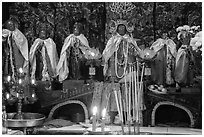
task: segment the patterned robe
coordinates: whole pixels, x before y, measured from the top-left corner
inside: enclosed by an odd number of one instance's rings
[[[52,78],[57,76],[56,73],[56,68],[58,60],[57,50],[56,49],[56,45],[52,39],[50,38],[43,40],[39,38],[37,39],[36,39],[31,47],[29,57],[30,62],[31,66],[31,79],[41,80],[44,81],[48,81],[52,80]]]
[[[22,68],[25,73],[28,74],[28,69],[29,65],[28,58],[28,43],[26,38],[17,28],[13,31],[11,31],[7,29],[3,29],[2,34],[3,37],[5,41],[3,44],[6,47],[3,47],[3,74],[6,75],[11,75],[11,76],[14,81],[17,75],[17,70],[20,68]]]
[[[136,41],[134,39],[127,35],[121,36],[118,34],[109,39],[105,48],[102,55],[105,62],[104,68],[103,70],[104,76],[113,77],[115,77],[117,82],[119,80],[116,76],[116,73],[118,73],[118,77],[122,77],[122,73],[123,75],[125,65],[123,64],[125,60],[125,56],[128,56],[128,63],[132,63],[135,62],[135,56],[141,52],[139,51],[141,51],[137,45]],[[114,71],[116,70],[115,65],[115,57],[116,55],[118,59],[117,68],[118,72],[116,72]],[[118,51],[117,53],[115,52]]]
[[[79,79],[80,77],[80,59],[82,58],[82,54],[86,59],[90,48],[88,42],[88,41],[84,35],[82,34],[78,35],[80,36],[75,36],[73,33],[66,38],[63,46],[61,52],[59,61],[57,67],[57,75],[59,75],[59,81],[61,82],[65,80],[69,77],[73,79]],[[70,73],[71,71],[71,75]]]
[[[174,83],[174,77],[173,79],[174,73],[174,68],[176,53],[176,44],[172,41],[174,40],[168,39],[161,39],[161,38],[154,42],[150,48],[151,49],[153,49],[157,54],[155,59],[153,63],[152,64],[152,80],[157,83],[155,84],[162,85],[170,85]]]
[[[127,71],[129,70],[128,68],[130,64],[131,64],[136,61],[136,55],[140,54],[140,50],[141,51],[137,45],[136,41],[134,39],[127,35],[121,36],[118,34],[110,38],[103,52],[103,58],[105,62],[104,68],[103,72],[105,76],[110,77],[114,79],[114,83],[110,80],[104,83],[99,83],[98,85],[98,89],[94,92],[93,96],[92,107],[96,106],[101,110],[105,107],[107,108],[107,112],[113,111],[117,111],[117,107],[116,102],[114,91],[118,93],[120,92],[124,98],[125,89],[124,88],[124,84],[119,83],[119,80],[123,78],[122,76],[124,73],[124,67],[125,67],[123,63],[126,57],[128,56],[127,64],[129,64],[127,67]],[[116,55],[118,59],[118,63],[115,67],[115,57]],[[120,78],[117,77],[116,73],[118,74]],[[115,68],[116,67],[117,67],[117,73]],[[128,54],[123,54],[126,53]]]

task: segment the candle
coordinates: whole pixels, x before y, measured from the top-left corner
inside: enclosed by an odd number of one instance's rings
[[[35,93],[32,93],[31,97],[34,98],[35,98]]]
[[[96,129],[96,121],[97,107],[95,105],[93,108],[93,118],[92,127],[92,131],[95,131]]]
[[[12,81],[11,80],[11,76],[8,76],[7,79],[8,82]]]
[[[106,113],[106,109],[104,108],[102,112],[102,121],[101,130],[104,135],[105,123],[105,119]]]
[[[19,72],[22,74],[23,73],[23,69],[21,68],[19,68]]]
[[[31,82],[32,85],[35,85],[35,79],[32,79]]]
[[[10,98],[10,93],[6,92],[5,94],[7,95],[5,95],[7,100],[8,99]]]
[[[19,97],[19,93],[17,93],[16,95],[17,99]]]
[[[19,84],[22,84],[22,79],[19,79]]]
[[[28,101],[32,102],[35,102],[37,100],[35,92],[34,91],[31,95],[31,98],[29,98],[30,100]]]

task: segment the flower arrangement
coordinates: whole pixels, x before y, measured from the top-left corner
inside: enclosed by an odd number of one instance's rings
[[[185,35],[190,35],[190,46],[191,46],[193,51],[195,51],[202,50],[201,45],[202,47],[202,31],[200,31],[200,26],[193,26],[191,27],[187,25],[183,25],[185,26],[181,26],[176,29],[176,30],[178,33],[177,37],[179,41],[181,39],[181,35],[187,34]]]
[[[196,52],[200,50],[201,52],[202,50],[202,31],[198,32],[195,36],[196,37],[191,38],[190,45],[191,46],[193,51],[197,51]]]
[[[200,28],[200,26],[193,26],[191,27],[187,25],[182,25],[184,26],[179,26],[176,30],[178,33],[177,37],[179,41],[181,38],[181,34],[182,36],[185,32],[186,33],[191,35],[196,34],[197,30],[198,32]]]

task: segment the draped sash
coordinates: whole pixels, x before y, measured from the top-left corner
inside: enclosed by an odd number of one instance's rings
[[[51,77],[55,77],[57,76],[56,72],[56,68],[58,60],[57,50],[56,49],[56,45],[52,39],[51,38],[45,39],[47,40],[43,40],[39,38],[37,39],[36,39],[31,47],[29,55],[30,55],[29,58],[31,65],[31,78],[34,79],[35,79],[36,65],[36,52],[40,45],[43,44],[41,52],[43,64],[42,77],[42,81],[51,80]]]
[[[76,35],[72,34],[70,35],[65,39],[64,44],[62,48],[59,61],[57,67],[57,75],[59,75],[59,81],[61,82],[63,81],[68,77],[69,73],[69,63],[67,59],[68,55],[67,52],[66,52],[69,47],[73,47],[76,41],[78,41],[75,39],[78,39],[81,43],[79,47],[82,52],[85,56],[86,59],[87,52],[88,54],[90,48],[89,45],[88,41],[84,35],[82,34],[78,35],[80,36],[74,36]]]

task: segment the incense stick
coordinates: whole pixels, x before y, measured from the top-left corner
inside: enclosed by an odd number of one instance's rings
[[[126,76],[125,74],[125,100],[126,106],[125,104],[126,108],[125,110],[128,111],[128,105],[126,104],[128,104],[127,91],[127,78],[126,80],[127,76],[127,72],[125,72]],[[128,118],[128,114],[124,113],[126,114],[126,118],[127,118],[125,122],[126,122]]]
[[[123,110],[122,112],[123,108],[122,101],[121,92],[119,92],[118,95],[119,100],[119,104],[121,109],[120,112],[121,110],[120,114],[121,112],[121,124],[122,130],[122,134],[124,134],[124,130],[123,119]]]
[[[131,75],[129,75],[129,89],[128,98],[129,104],[128,102],[129,107],[128,114],[128,123],[129,135],[131,131],[130,129],[131,115]],[[129,74],[131,74],[131,66],[129,66]]]

